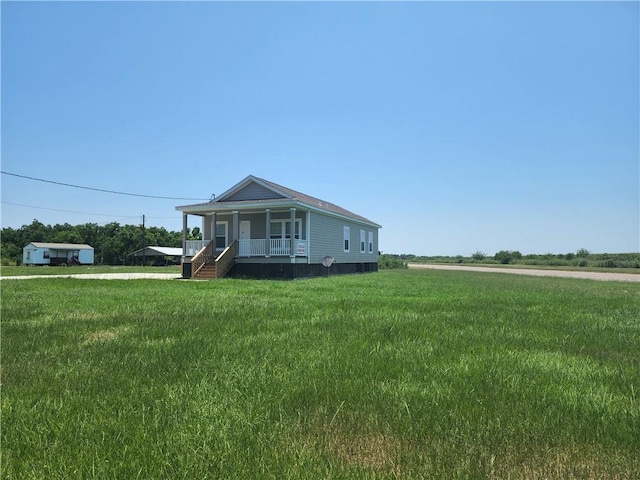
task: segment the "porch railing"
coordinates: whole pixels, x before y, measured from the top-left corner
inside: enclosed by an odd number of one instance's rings
[[[238,255],[243,257],[254,256],[265,256],[267,248],[266,247],[266,239],[239,239],[238,242]]]
[[[291,239],[240,239],[238,242],[238,255],[242,257],[263,256],[269,255],[274,256],[291,256]],[[308,241],[295,239],[294,256],[306,256],[308,248]],[[266,249],[269,244],[269,250]]]
[[[186,256],[194,256],[212,241],[208,240],[187,240],[185,244]]]
[[[214,254],[213,247],[214,243],[210,241],[200,250],[196,254],[191,260],[192,266],[192,278],[195,277],[202,267],[208,263],[212,263],[211,262],[215,256]]]
[[[224,276],[229,271],[233,264],[238,251],[238,241],[234,241],[217,257],[215,261],[216,271],[216,278],[220,278]]]

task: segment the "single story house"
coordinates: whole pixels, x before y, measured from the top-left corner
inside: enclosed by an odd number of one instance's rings
[[[183,245],[182,272],[184,278],[217,278],[227,275],[232,276],[262,278],[295,278],[344,273],[371,272],[378,270],[378,231],[381,226],[370,220],[331,203],[296,191],[261,178],[250,175],[213,200],[205,203],[175,207],[183,213]],[[203,240],[187,240],[188,216],[201,217]]]
[[[23,265],[80,265],[93,264],[94,260],[94,250],[92,246],[85,244],[52,243],[38,242],[31,242],[23,248]]]

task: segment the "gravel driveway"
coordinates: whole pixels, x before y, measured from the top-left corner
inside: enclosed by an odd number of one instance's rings
[[[606,281],[640,282],[640,275],[638,274],[577,271],[546,270],[508,268],[486,267],[477,266],[442,265],[430,264],[408,263],[409,268],[419,269],[450,270],[461,270],[481,272],[503,273],[536,276],[573,278]]]

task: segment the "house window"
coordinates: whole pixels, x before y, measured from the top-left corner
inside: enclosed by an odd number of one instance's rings
[[[344,228],[343,235],[343,240],[344,252],[349,252],[350,250],[350,227],[345,226]]]
[[[278,239],[282,238],[282,230],[283,230],[281,222],[271,222],[270,237],[272,239]]]
[[[364,230],[360,230],[360,253],[365,253],[365,239],[366,234]]]
[[[224,221],[225,222],[216,222],[215,245],[217,249],[222,249],[226,248],[227,244],[228,234],[228,222]]]
[[[31,260],[31,251],[27,250],[26,253],[26,260],[29,261]]]
[[[369,253],[373,253],[373,232],[368,232],[368,249]]]
[[[50,257],[50,252],[48,250],[44,250],[46,251],[43,251],[43,258],[45,259],[49,259]]]
[[[291,239],[291,220],[276,220],[271,222],[271,226],[270,239]],[[300,240],[301,224],[301,220],[296,218],[295,225],[295,238]]]

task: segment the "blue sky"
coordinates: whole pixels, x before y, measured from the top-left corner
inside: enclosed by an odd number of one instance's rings
[[[2,171],[96,188],[151,195],[208,199],[252,174],[340,205],[381,224],[380,249],[385,252],[425,255],[469,255],[476,251],[518,250],[524,253],[568,253],[584,248],[596,253],[640,252],[639,2],[369,2],[235,2],[2,2]],[[2,175],[2,226],[18,228],[36,218],[44,223],[140,223],[144,213],[148,224],[181,231],[183,221],[174,206],[197,202],[130,197],[83,190]]]

